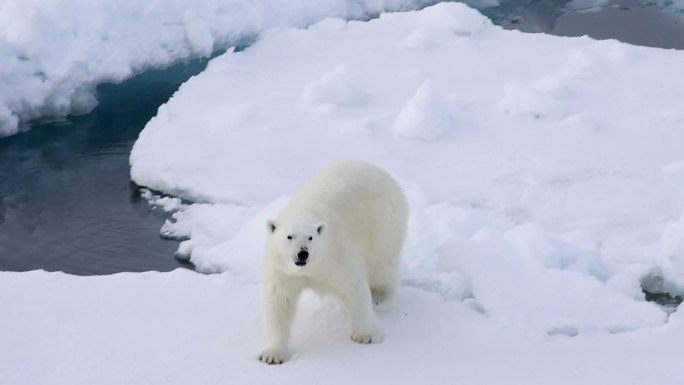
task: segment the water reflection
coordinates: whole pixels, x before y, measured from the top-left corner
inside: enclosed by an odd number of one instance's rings
[[[140,199],[137,188],[130,183],[128,158],[132,144],[148,120],[154,116],[158,107],[168,99],[181,83],[202,70],[206,64],[205,60],[176,65],[164,71],[150,71],[118,85],[103,85],[98,88],[100,105],[89,114],[60,121],[34,124],[29,131],[0,140],[0,270],[28,270],[40,268],[79,274],[102,274],[123,271],[172,270],[180,264],[172,258],[178,242],[160,240],[159,229],[164,219],[162,215],[151,214],[148,205]]]
[[[516,29],[526,32],[543,32],[563,36],[578,36],[587,35],[597,39],[617,39],[631,44],[664,48],[684,49],[684,4],[678,8],[675,3],[668,1],[613,0],[609,1],[593,0],[560,1],[512,0],[502,0],[500,6],[481,8],[481,11],[497,23],[508,29]],[[487,4],[480,2],[480,6]]]

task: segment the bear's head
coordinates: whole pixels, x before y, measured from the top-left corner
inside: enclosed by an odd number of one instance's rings
[[[322,250],[322,244],[326,234],[327,225],[325,222],[311,223],[303,221],[287,221],[277,222],[273,220],[268,220],[267,225],[268,235],[272,244],[276,249],[283,263],[288,271],[296,271],[310,264],[317,264],[323,255]]]

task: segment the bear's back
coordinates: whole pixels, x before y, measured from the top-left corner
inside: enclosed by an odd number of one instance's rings
[[[332,227],[343,226],[346,236],[351,237],[351,241],[367,250],[383,246],[376,243],[387,233],[402,239],[405,232],[408,213],[407,204],[400,185],[384,170],[368,163],[352,160],[331,162],[322,168],[307,181],[302,186],[283,213],[289,216],[288,212],[295,215],[309,214],[314,218],[329,222]]]
[[[335,208],[338,213],[354,208],[357,204],[369,203],[378,199],[387,194],[391,195],[401,189],[397,182],[385,171],[373,165],[360,161],[350,160],[332,162],[323,167],[307,181],[303,185],[293,198],[293,203],[306,205],[312,203],[325,205],[328,207]]]

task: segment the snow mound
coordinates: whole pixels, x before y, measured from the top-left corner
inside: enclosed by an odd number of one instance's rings
[[[434,91],[429,80],[425,80],[414,94],[402,109],[396,120],[394,131],[400,136],[407,139],[415,139],[429,141],[434,141],[442,138],[450,132],[455,124],[454,120],[448,106]]]
[[[131,176],[137,184],[201,202],[179,210],[162,232],[185,239],[178,252],[205,272],[231,271],[258,283],[265,223],[307,177],[329,160],[354,157],[379,165],[395,175],[407,191],[411,214],[403,268],[403,284],[439,294],[444,300],[459,301],[503,324],[511,324],[534,335],[575,336],[622,333],[668,323],[668,312],[645,300],[641,282],[657,276],[669,291],[680,294],[684,286],[681,227],[684,202],[681,185],[682,95],[684,80],[670,75],[684,66],[684,52],[636,47],[617,42],[521,33],[494,27],[486,18],[463,4],[445,3],[414,12],[384,14],[369,22],[325,20],[304,30],[289,28],[264,33],[260,40],[242,52],[229,52],[211,61],[206,71],[185,84],[145,127],[131,153]]]
[[[331,16],[346,18],[366,18],[384,11],[416,9],[431,2],[424,0],[332,0],[295,2],[283,0],[254,1],[242,0],[203,0],[193,2],[191,8],[185,0],[101,0],[97,1],[85,0],[56,1],[48,0],[6,0],[0,3],[0,137],[16,133],[22,123],[41,117],[61,117],[88,112],[97,104],[95,85],[106,82],[119,82],[148,68],[166,66],[176,61],[193,57],[206,57],[216,50],[250,39],[265,29],[286,26],[304,26]]]
[[[572,91],[561,83],[558,78],[550,77],[546,77],[530,85],[507,85],[505,88],[505,95],[500,102],[506,113],[521,115],[537,119],[553,116],[562,117],[569,114],[564,108],[562,103],[564,99],[569,99],[572,95]]]

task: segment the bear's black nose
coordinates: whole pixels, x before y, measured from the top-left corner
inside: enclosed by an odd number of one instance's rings
[[[309,255],[308,251],[304,250],[301,250],[297,255],[299,261],[301,262],[305,262],[308,258]]]

